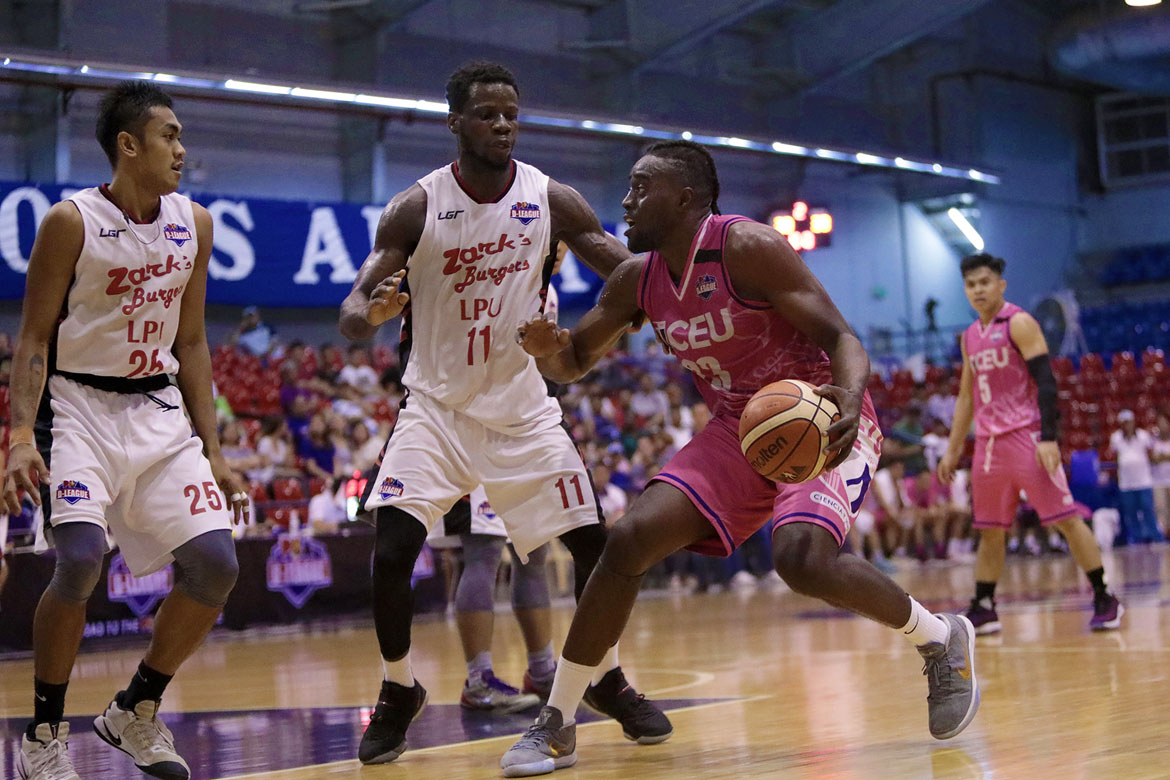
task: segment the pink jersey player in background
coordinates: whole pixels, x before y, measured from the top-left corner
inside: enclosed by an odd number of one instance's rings
[[[1071,553],[1090,581],[1094,592],[1094,613],[1089,626],[1094,630],[1118,629],[1124,609],[1106,585],[1100,550],[1089,527],[1083,522],[1069,490],[1057,442],[1059,416],[1056,381],[1051,368],[1046,341],[1037,321],[1019,306],[1005,301],[1004,260],[984,253],[965,257],[960,266],[967,298],[979,317],[962,336],[963,372],[947,451],[939,461],[940,479],[950,482],[974,419],[976,439],[971,472],[974,526],[981,535],[975,567],[976,593],[966,614],[979,634],[997,633],[1001,628],[994,598],[996,584],[1003,571],[1006,533],[1012,526],[1022,490],[1039,515],[1043,525],[1055,527],[1066,539]]]
[[[973,718],[980,699],[974,672],[974,627],[962,616],[932,614],[865,560],[840,549],[858,514],[878,460],[881,436],[865,387],[870,370],[867,353],[819,282],[780,233],[747,218],[717,214],[718,180],[713,159],[703,147],[683,140],[652,144],[631,171],[629,192],[624,200],[630,251],[649,253],[626,260],[609,278],[598,303],[571,332],[542,317],[519,326],[517,339],[547,378],[563,382],[578,380],[605,354],[643,312],[661,341],[691,373],[713,415],[710,423],[673,457],[609,533],[602,558],[590,576],[568,634],[548,702],[534,724],[501,761],[505,777],[544,774],[576,763],[574,714],[596,666],[623,633],[645,571],[670,554],[683,548],[726,556],[766,523],[773,523],[775,569],[793,590],[861,614],[901,632],[922,654],[930,689],[929,731],[940,740],[957,735]],[[737,420],[748,399],[765,384],[786,378],[807,380],[837,403],[842,418],[829,429],[830,470],[805,483],[790,485],[769,481],[755,472],[740,451]]]

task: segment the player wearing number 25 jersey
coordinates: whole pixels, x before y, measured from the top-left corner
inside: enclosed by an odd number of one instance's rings
[[[223,458],[217,435],[204,318],[207,269],[212,247],[212,221],[208,212],[177,193],[186,156],[171,99],[148,81],[127,81],[105,93],[99,111],[96,135],[114,170],[110,184],[79,191],[50,209],[39,227],[29,263],[21,328],[13,366],[11,454],[4,485],[4,504],[18,511],[21,491],[40,504],[56,554],[55,571],[36,608],[33,717],[22,742],[16,769],[23,780],[78,780],[67,751],[69,726],[64,717],[66,689],[84,628],[87,601],[102,575],[102,561],[112,536],[132,574],[141,577],[174,562],[174,586],[157,613],[151,644],[131,681],[93,722],[96,734],[152,776],[186,780],[190,772],[157,712],[167,683],[212,628],[235,582],[238,569],[230,524],[241,519],[248,499],[242,483]]]

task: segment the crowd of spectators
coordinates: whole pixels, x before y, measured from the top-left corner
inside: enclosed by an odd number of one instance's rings
[[[352,519],[356,498],[393,426],[403,394],[398,357],[391,348],[281,342],[251,307],[228,342],[211,350],[222,446],[230,464],[249,479],[259,522],[246,532],[261,535],[291,525],[328,533]],[[965,474],[956,485],[942,486],[935,467],[946,443],[959,385],[959,366],[927,366],[918,377],[903,369],[872,377],[870,389],[886,439],[882,463],[861,522],[851,536],[851,545],[888,571],[896,558],[969,560],[970,556],[970,500]],[[681,367],[652,340],[633,352],[625,341],[584,380],[558,392],[566,422],[592,471],[599,498],[610,522],[616,521],[659,469],[706,424],[710,413]],[[1098,454],[1118,460],[1123,513],[1138,515],[1129,534],[1123,523],[1121,541],[1161,540],[1170,507],[1170,421],[1163,417],[1151,433],[1135,427],[1134,414],[1119,413],[1117,432]],[[770,572],[769,537],[763,532],[728,563],[706,561],[684,554],[672,557],[658,573],[663,583],[681,587],[716,587],[762,580]],[[6,426],[12,341],[0,332],[0,426]],[[1023,552],[1061,545],[1059,540],[1029,536],[1026,503],[1021,512],[1021,532],[1011,544]],[[1067,390],[1061,397],[1066,410],[1078,402]],[[1138,455],[1149,461],[1135,466]],[[1066,461],[1072,448],[1065,442]]]

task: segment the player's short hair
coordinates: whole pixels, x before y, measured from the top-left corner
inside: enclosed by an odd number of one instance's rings
[[[119,133],[126,131],[135,135],[139,140],[143,140],[142,132],[150,117],[150,109],[156,106],[172,108],[172,100],[170,96],[151,82],[140,80],[122,81],[106,92],[100,103],[96,127],[96,137],[112,166],[116,166],[118,157],[117,140]]]
[[[987,253],[977,253],[963,258],[960,264],[961,275],[965,277],[969,273],[980,268],[987,268],[1002,277],[1006,266],[1005,260]]]
[[[495,62],[480,60],[474,60],[464,64],[451,75],[446,86],[446,97],[450,111],[456,113],[461,112],[469,98],[472,86],[477,83],[487,84],[502,83],[512,87],[519,96],[519,90],[513,73],[505,67]]]
[[[720,187],[714,160],[705,147],[692,141],[680,140],[655,142],[645,149],[644,154],[675,161],[688,187],[694,190],[700,201],[706,203],[714,214],[719,214],[718,201]]]

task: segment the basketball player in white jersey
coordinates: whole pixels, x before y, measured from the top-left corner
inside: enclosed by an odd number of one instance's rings
[[[375,479],[370,480],[362,504],[375,513],[376,533],[373,579],[375,624],[384,666],[383,689],[358,753],[363,763],[393,762],[406,748],[405,730],[426,704],[426,692],[412,674],[409,655],[412,608],[410,576],[429,529],[457,501],[481,483],[520,557],[558,535],[574,556],[578,596],[604,547],[604,532],[588,473],[562,422],[561,412],[530,357],[516,344],[516,327],[539,312],[539,295],[552,269],[545,255],[553,240],[561,240],[587,265],[606,276],[630,253],[604,230],[580,194],[511,156],[518,129],[518,89],[510,71],[493,63],[469,63],[454,73],[447,85],[448,127],[458,140],[459,160],[434,171],[391,200],[380,219],[373,248],[341,309],[341,331],[349,339],[367,339],[384,323],[403,313],[401,345],[407,396]],[[605,658],[585,698],[591,706],[620,720],[627,737],[645,743],[664,741],[672,732],[668,718],[626,684],[614,651]]]
[[[4,502],[14,514],[24,493],[41,506],[57,555],[54,577],[39,602],[34,622],[35,716],[24,737],[16,768],[25,780],[77,780],[67,749],[69,725],[63,718],[65,693],[85,624],[86,602],[99,578],[111,534],[135,576],[144,576],[174,562],[174,588],[159,608],[150,645],[132,680],[93,723],[99,738],[130,755],[141,771],[166,780],[185,780],[191,774],[157,712],[165,686],[214,625],[236,579],[237,565],[230,527],[247,512],[246,489],[225,463],[217,436],[204,319],[207,266],[212,247],[212,221],[206,210],[177,193],[185,154],[170,97],[148,82],[120,83],[102,98],[96,136],[114,168],[110,184],[83,190],[51,208],[39,229],[29,262],[20,333],[13,364],[11,453],[4,480]]]

